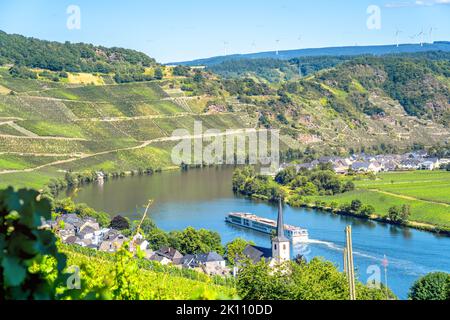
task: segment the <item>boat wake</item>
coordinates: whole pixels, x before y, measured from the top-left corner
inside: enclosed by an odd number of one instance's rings
[[[317,245],[322,245],[327,247],[330,249],[337,251],[343,251],[343,247],[341,247],[332,242],[317,240],[311,239],[306,240],[301,242],[302,243],[294,244],[294,248],[296,248],[298,246]]]
[[[343,253],[344,247],[336,244],[332,242],[312,239],[308,239],[299,243],[293,244],[294,253],[306,256],[310,256],[312,253],[311,247],[316,246],[324,246],[331,250],[341,252]],[[432,272],[428,268],[414,263],[408,260],[398,259],[390,257],[389,262],[390,268],[393,268],[401,270],[407,274],[414,276],[418,276],[426,274],[428,272]],[[383,260],[383,257],[377,257],[377,256],[356,250],[353,251],[355,256],[373,261],[376,264],[381,264]]]

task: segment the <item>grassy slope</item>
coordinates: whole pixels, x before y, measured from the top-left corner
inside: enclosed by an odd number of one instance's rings
[[[374,206],[378,215],[382,216],[387,214],[390,207],[394,206],[410,205],[412,214],[411,219],[413,221],[443,226],[450,227],[450,193],[450,172],[437,171],[435,172],[423,172],[389,173],[381,174],[378,179],[374,181],[370,180],[357,181],[356,184],[358,190],[334,196],[318,197],[309,197],[311,202],[318,200],[324,201],[328,203],[335,202],[340,204],[349,203],[353,200],[358,199],[365,204]]]

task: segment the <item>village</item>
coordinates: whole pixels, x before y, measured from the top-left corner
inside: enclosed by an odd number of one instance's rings
[[[45,221],[42,226],[43,229],[52,230],[61,240],[65,245],[73,245],[108,253],[115,253],[128,242],[131,253],[140,250],[146,260],[157,262],[163,265],[170,265],[182,269],[194,270],[210,276],[235,277],[239,270],[239,264],[245,260],[254,263],[264,260],[274,267],[279,264],[290,260],[290,241],[285,236],[285,225],[283,221],[283,211],[280,199],[277,226],[277,236],[272,239],[272,248],[265,248],[248,244],[239,258],[236,257],[237,265],[231,266],[220,254],[213,252],[198,254],[181,254],[178,250],[168,247],[162,247],[158,250],[154,251],[150,249],[149,243],[139,232],[130,239],[113,228],[102,228],[96,220],[90,217],[82,218],[75,214],[62,214],[54,220]]]
[[[390,155],[378,155],[356,154],[346,157],[322,157],[315,161],[299,164],[289,164],[285,163],[280,166],[280,170],[294,166],[298,172],[303,169],[312,170],[320,164],[330,163],[337,174],[347,174],[352,172],[361,173],[373,173],[415,170],[437,170],[445,166],[450,164],[450,159],[446,158],[429,157],[427,151],[416,151],[398,155],[394,154]]]
[[[117,230],[110,228],[101,228],[98,222],[92,218],[81,218],[75,214],[64,214],[51,221],[46,221],[41,228],[53,230],[65,245],[74,245],[103,252],[114,253],[123,247],[125,243],[129,243],[129,251],[134,252],[140,250],[146,260],[158,262],[163,265],[172,265],[177,267],[199,271],[211,276],[217,275],[222,276],[226,276],[231,273],[231,269],[226,267],[226,261],[222,256],[214,252],[199,254],[193,254],[183,255],[178,251],[169,247],[163,247],[158,250],[154,251],[150,249],[148,241],[139,233],[131,238],[126,237]]]

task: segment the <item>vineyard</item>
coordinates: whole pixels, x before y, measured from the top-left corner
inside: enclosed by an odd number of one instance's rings
[[[12,93],[0,95],[0,154],[4,153],[0,158],[0,187],[11,185],[18,187],[29,186],[39,188],[48,183],[51,179],[60,177],[62,170],[81,172],[100,170],[111,173],[127,172],[147,168],[174,168],[171,158],[171,150],[175,144],[170,138],[175,130],[184,128],[186,135],[194,135],[194,122],[201,121],[203,132],[209,129],[216,129],[222,131],[245,128],[253,128],[257,124],[244,112],[209,114],[203,113],[208,97],[189,98],[183,99],[183,92],[178,89],[176,98],[172,97],[164,90],[169,90],[166,82],[157,81],[127,84],[112,84],[86,85],[79,81],[62,81],[58,82],[13,78],[9,74],[6,68],[0,68],[0,86]]]
[[[212,278],[198,272],[169,266],[165,266],[145,260],[136,261],[137,268],[132,275],[134,282],[139,285],[139,299],[144,300],[180,300],[203,299],[228,299],[236,297],[236,291],[233,278],[228,280],[218,277]],[[81,266],[81,278],[87,279],[86,284],[88,290],[90,285],[97,284],[106,284],[108,292],[113,289],[107,285],[111,283],[111,275],[115,274],[117,259],[114,255],[76,247],[61,245],[59,250],[66,255],[68,259],[67,266]]]

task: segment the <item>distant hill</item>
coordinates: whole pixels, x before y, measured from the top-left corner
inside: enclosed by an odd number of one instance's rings
[[[46,41],[14,34],[8,34],[0,30],[0,65],[7,64],[13,64],[33,68],[39,68],[54,71],[83,72],[97,72],[102,73],[135,71],[140,68],[149,67],[156,64],[156,61],[145,54],[134,50],[119,48],[109,48],[81,43],[74,44],[69,42],[62,43],[56,42]]]
[[[398,47],[394,45],[364,46],[332,47],[279,51],[278,56],[275,51],[246,54],[239,54],[224,56],[213,57],[204,59],[199,59],[191,61],[169,63],[166,65],[206,66],[210,66],[228,61],[247,59],[268,59],[288,60],[301,57],[328,56],[345,56],[368,55],[380,55],[402,53],[410,53],[432,51],[439,51],[450,52],[450,41],[437,41],[432,44],[427,43],[422,46],[419,44],[403,44]]]
[[[363,55],[357,56],[353,55],[331,56],[322,56],[300,57],[288,60],[284,60],[268,58],[256,59],[251,59],[231,60],[209,66],[205,69],[228,79],[234,79],[246,77],[264,81],[275,82],[279,82],[293,80],[313,74],[325,69],[333,68],[341,64],[355,59],[376,57],[380,58],[411,59],[418,61],[426,60],[430,62],[439,60],[450,61],[450,52],[438,51],[427,51],[425,52],[387,54],[378,56],[370,55]]]

